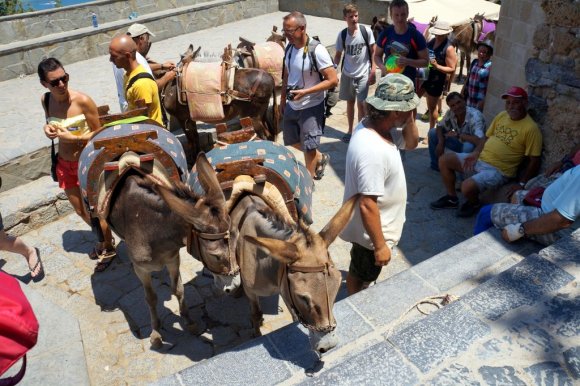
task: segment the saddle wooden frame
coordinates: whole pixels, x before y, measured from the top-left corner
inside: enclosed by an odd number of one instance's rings
[[[263,184],[267,181],[273,185],[278,189],[284,200],[286,206],[292,218],[297,222],[298,220],[298,213],[293,193],[286,182],[283,177],[273,170],[263,166],[264,162],[264,158],[253,158],[253,159],[230,161],[231,162],[220,163],[215,166],[217,176],[222,191],[231,191],[234,185],[235,178],[241,175],[247,175],[252,177],[256,184]]]
[[[120,113],[114,114],[108,114],[110,109],[108,105],[102,105],[97,108],[101,127],[112,122],[120,120],[139,116],[143,116],[147,117],[148,110],[148,106],[146,105],[144,100],[141,99],[136,101],[136,109]],[[154,125],[160,126],[158,122],[151,119],[147,119],[147,120],[139,123],[155,124]]]
[[[121,136],[110,137],[98,139],[93,142],[95,151],[102,150],[91,163],[87,178],[90,181],[98,181],[102,172],[111,166],[111,162],[118,160],[125,152],[130,151],[140,154],[147,155],[146,160],[151,160],[156,159],[163,165],[169,178],[175,181],[180,181],[179,171],[170,155],[165,152],[160,146],[148,140],[158,138],[156,130],[149,130],[147,131],[128,134]],[[87,190],[87,198],[92,211],[98,203],[98,191],[91,191]],[[142,171],[146,173],[147,169]],[[110,188],[114,189],[114,185]]]

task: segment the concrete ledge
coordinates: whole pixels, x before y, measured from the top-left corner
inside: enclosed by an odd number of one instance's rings
[[[57,56],[65,65],[95,57],[108,54],[108,46],[111,39],[114,35],[126,32],[127,27],[135,22],[146,23],[159,40],[197,31],[278,10],[278,3],[274,0],[216,0],[197,4],[151,12],[145,15],[141,15],[135,20],[116,20],[100,24],[98,28],[89,26],[42,36],[25,41],[18,41],[0,46],[0,82],[23,75],[35,73],[37,64],[43,58],[50,56]]]
[[[46,176],[37,180],[10,190],[5,192],[0,193],[0,211],[2,214],[4,226],[6,231],[15,236],[21,235],[41,226],[49,223],[72,212],[72,208],[63,190],[59,188],[57,183],[52,180],[50,176]]]

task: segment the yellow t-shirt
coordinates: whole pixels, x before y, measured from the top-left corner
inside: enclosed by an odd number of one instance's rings
[[[85,118],[84,113],[76,116],[68,118],[62,118],[48,117],[48,124],[53,126],[67,129],[70,133],[76,136],[80,136],[86,133],[90,132],[90,128],[89,128]]]
[[[486,133],[487,140],[479,159],[486,162],[500,170],[502,174],[508,177],[515,177],[517,169],[522,160],[526,156],[540,156],[542,149],[542,135],[537,125],[529,115],[522,119],[517,121],[512,120],[505,110],[496,116]]]
[[[156,121],[162,125],[162,115],[157,84],[152,79],[139,79],[133,83],[133,84],[126,92],[126,99],[128,103],[128,109],[131,110],[137,108],[136,101],[142,99],[149,105],[148,117]],[[126,89],[130,79],[138,74],[147,72],[141,64],[135,69],[129,75],[125,74],[124,79],[124,89]]]

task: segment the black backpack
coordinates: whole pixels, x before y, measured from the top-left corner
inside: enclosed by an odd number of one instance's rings
[[[127,92],[136,81],[140,79],[150,79],[155,82],[155,78],[150,74],[147,72],[142,72],[144,73],[140,73],[130,79],[126,87],[125,92]]]
[[[365,26],[363,26],[359,25],[359,29],[363,38],[364,39],[367,50],[369,57],[369,59],[372,63],[373,57],[372,59],[372,54],[369,43],[369,39],[368,32]],[[346,44],[347,28],[346,28],[341,31],[341,35],[343,51],[346,49]],[[344,63],[345,55],[344,52],[342,57],[341,64],[341,68],[344,68]]]

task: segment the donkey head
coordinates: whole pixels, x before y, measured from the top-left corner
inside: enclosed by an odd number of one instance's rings
[[[192,62],[197,58],[201,49],[201,45],[197,50],[194,50],[194,47],[191,43],[186,51],[186,52],[180,55],[181,59],[181,64],[184,65],[187,63]]]
[[[205,267],[215,274],[235,276],[239,271],[235,256],[235,241],[230,235],[230,218],[225,206],[226,201],[213,168],[203,152],[197,157],[196,166],[200,182],[205,192],[203,196],[197,197],[190,190],[190,199],[184,199],[177,196],[170,190],[160,186],[157,191],[173,211],[181,216],[192,228],[192,232],[193,244],[198,243],[194,248],[194,253],[199,253],[196,257],[202,261]]]
[[[286,36],[283,34],[277,32],[277,26],[274,25],[272,30],[271,33],[270,37],[268,37],[266,41],[268,42],[272,42],[277,43],[284,48],[286,44]]]
[[[340,286],[341,276],[339,271],[334,265],[328,251],[330,245],[347,224],[352,214],[358,196],[354,196],[344,204],[324,228],[318,234],[309,229],[303,222],[299,222],[297,230],[286,240],[281,240],[259,237],[246,236],[245,240],[257,245],[274,258],[286,266],[281,285],[281,293],[284,300],[291,308],[295,316],[311,333],[311,341],[314,349],[322,353],[334,348],[338,342],[333,332],[337,324],[332,309]]]

